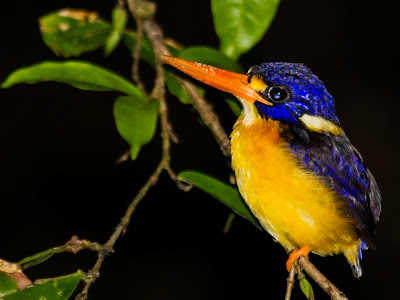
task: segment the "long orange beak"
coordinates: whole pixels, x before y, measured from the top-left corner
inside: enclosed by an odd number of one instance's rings
[[[267,105],[272,105],[272,103],[263,98],[257,91],[250,87],[247,80],[248,76],[244,74],[237,73],[221,69],[211,66],[174,57],[170,56],[163,56],[162,58],[164,62],[174,67],[192,77],[206,84],[223,91],[227,92],[252,103],[258,101]]]

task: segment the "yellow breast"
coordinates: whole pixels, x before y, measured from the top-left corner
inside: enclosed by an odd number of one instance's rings
[[[311,247],[313,252],[322,255],[328,255],[343,253],[351,258],[357,255],[357,249],[360,241],[355,231],[352,219],[345,214],[345,204],[334,191],[330,190],[316,175],[300,167],[292,153],[287,149],[285,140],[280,136],[282,128],[278,122],[259,118],[246,119],[243,114],[235,124],[231,137],[232,151],[232,164],[235,171],[239,189],[243,197],[254,214],[266,230],[288,251],[307,245]]]

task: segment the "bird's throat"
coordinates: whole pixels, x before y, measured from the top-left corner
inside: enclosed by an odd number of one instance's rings
[[[241,116],[240,115],[242,125],[244,126],[248,126],[252,125],[255,121],[260,119],[261,117],[255,105],[254,104],[242,99],[238,97],[238,99],[241,103],[243,108]]]

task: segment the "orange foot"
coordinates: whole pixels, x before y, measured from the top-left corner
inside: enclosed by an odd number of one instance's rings
[[[308,256],[308,255],[311,250],[312,249],[308,246],[304,246],[299,249],[291,253],[286,263],[286,267],[288,272],[290,272],[294,262],[299,258],[303,256]]]

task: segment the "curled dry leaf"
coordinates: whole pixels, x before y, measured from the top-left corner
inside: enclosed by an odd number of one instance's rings
[[[4,260],[0,259],[0,271],[4,273],[22,273],[22,269],[21,268],[18,264],[12,263],[9,262]]]
[[[17,264],[13,263],[0,259],[0,271],[16,281],[17,284],[19,289],[23,289],[31,285],[32,283],[28,277],[23,273],[21,267]]]

